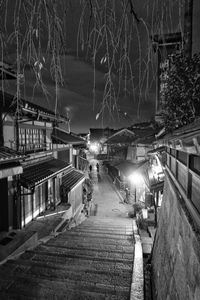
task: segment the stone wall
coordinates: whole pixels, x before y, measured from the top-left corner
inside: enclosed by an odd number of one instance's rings
[[[152,270],[153,290],[154,298],[160,300],[174,300],[178,299],[183,300],[196,300],[200,299],[200,241],[199,234],[194,232],[191,221],[189,221],[188,214],[183,201],[178,195],[167,175],[166,178],[162,206],[160,212],[159,222],[152,254]]]

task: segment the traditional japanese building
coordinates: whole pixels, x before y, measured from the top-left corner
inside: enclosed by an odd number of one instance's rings
[[[68,202],[73,206],[73,214],[78,213],[78,206],[81,210],[82,192],[81,184],[84,180],[84,174],[73,167],[72,162],[72,154],[73,150],[68,140],[66,143],[53,143],[52,139],[52,135],[54,127],[58,127],[60,122],[67,125],[68,119],[60,115],[56,115],[51,111],[38,105],[32,103],[23,99],[18,100],[13,96],[2,91],[0,95],[1,129],[1,146],[16,152],[15,164],[20,163],[19,167],[11,166],[12,172],[5,173],[7,167],[4,163],[4,177],[1,182],[2,188],[5,192],[10,180],[15,188],[8,189],[8,193],[4,192],[4,206],[8,211],[9,219],[2,226],[2,230],[13,228],[21,228],[47,209],[54,209],[61,201]],[[60,185],[64,185],[67,193],[63,194],[63,190]],[[6,206],[8,199],[10,204]],[[69,193],[74,194],[69,197]],[[78,186],[78,192],[75,191]],[[10,221],[11,219],[16,221]]]

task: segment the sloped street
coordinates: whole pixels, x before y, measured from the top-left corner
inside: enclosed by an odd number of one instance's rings
[[[91,175],[94,185],[93,208],[91,212],[91,216],[83,222],[70,230],[66,230],[54,238],[50,239],[47,243],[43,243],[32,250],[27,251],[17,259],[8,261],[0,267],[0,299],[66,299],[70,300],[87,299],[130,299],[130,295],[132,279],[134,250],[134,241],[132,221],[128,216],[128,207],[124,205],[113,188],[112,184],[107,175],[100,169],[100,176],[98,180],[96,168],[94,160]]]

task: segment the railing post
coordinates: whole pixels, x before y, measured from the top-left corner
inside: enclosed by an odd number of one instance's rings
[[[175,148],[175,158],[174,156],[175,160],[175,178],[178,179],[178,152]]]
[[[190,159],[191,155],[189,153],[187,156],[187,175],[186,190],[186,194],[188,199],[191,199],[191,192],[192,178],[192,174],[190,174]]]

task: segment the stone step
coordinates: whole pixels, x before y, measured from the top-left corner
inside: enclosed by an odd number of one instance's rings
[[[47,299],[58,299],[55,297],[60,297],[69,293],[69,291],[76,291],[80,294],[83,292],[88,292],[105,294],[114,295],[121,296],[119,295],[128,296],[131,288],[122,286],[118,284],[114,285],[114,284],[111,285],[106,282],[100,283],[88,282],[84,280],[78,281],[66,279],[60,280],[56,278],[43,278],[37,274],[36,274],[34,278],[33,274],[25,274],[22,272],[15,274],[4,274],[2,281],[6,281],[9,282],[9,286],[7,286],[6,290],[9,294],[15,292],[15,294],[20,295],[32,297],[36,297],[36,299],[43,299],[44,295],[50,297]],[[1,289],[1,292],[5,292],[5,289]],[[71,299],[76,299],[75,297]]]
[[[97,237],[101,238],[106,238],[111,239],[109,238],[116,239],[123,239],[132,238],[133,236],[133,234],[123,234],[113,233],[101,232],[99,231],[93,232],[85,230],[83,232],[83,230],[81,231],[68,231],[63,233],[63,236],[80,236]]]
[[[133,234],[129,234],[121,236],[122,235],[107,235],[102,233],[100,234],[92,233],[94,234],[87,233],[87,231],[81,234],[78,234],[74,232],[64,231],[66,232],[64,232],[53,239],[60,240],[62,240],[69,239],[67,240],[76,239],[84,240],[82,239],[94,240],[98,240],[102,241],[103,240],[106,242],[113,241],[111,242],[119,241],[123,243],[125,241],[134,241],[134,237]]]
[[[86,221],[88,222],[83,222],[82,226],[78,225],[77,228],[79,227],[83,228],[90,227],[98,228],[99,227],[103,229],[109,229],[107,228],[117,230],[128,228],[131,229],[132,227],[132,223],[128,224],[130,223],[123,223],[119,224],[118,222],[118,224],[114,223],[108,223],[96,222],[90,221],[92,222]]]
[[[7,291],[3,292],[0,291],[0,299],[5,300],[37,300],[35,299],[42,300],[71,300],[79,300],[88,299],[93,300],[91,299],[98,300],[127,300],[130,298],[126,295],[115,295],[103,294],[94,292],[90,292],[74,290],[68,290],[66,294],[56,295],[48,293],[42,294],[42,299],[39,292],[37,296],[30,296],[26,293],[23,290],[20,294],[20,295],[13,290],[14,291],[5,292]],[[22,292],[26,294],[22,295]]]
[[[53,240],[47,241],[49,242],[40,246],[43,247],[55,247],[63,249],[68,249],[72,251],[74,250],[87,251],[98,251],[96,252],[102,251],[100,252],[121,253],[129,254],[133,255],[133,252],[134,250],[132,245],[123,247],[119,245],[116,246],[118,247],[111,245],[100,245],[88,244],[87,242],[83,244],[79,243],[74,243],[74,241],[68,241],[68,242],[64,244],[60,242],[56,241],[52,239]]]
[[[66,260],[75,259],[73,260],[77,259],[81,260],[81,259],[90,261],[91,259],[97,261],[101,261],[114,262],[122,263],[125,261],[131,263],[132,263],[132,257],[128,256],[126,259],[126,257],[122,258],[119,256],[113,257],[112,255],[105,257],[103,257],[100,255],[97,256],[93,255],[92,256],[86,253],[84,254],[70,254],[62,252],[61,253],[54,251],[50,251],[50,247],[49,249],[47,249],[38,248],[34,250],[34,253],[36,253],[40,255],[51,256],[55,258],[55,260],[60,258],[61,257],[65,258]]]
[[[57,257],[43,253],[42,254],[38,253],[36,253],[33,251],[28,251],[22,255],[21,259],[30,261],[30,263],[34,262],[43,263],[47,265],[54,265],[59,267],[60,265],[66,267],[66,265],[69,270],[77,270],[77,266],[80,270],[89,270],[87,269],[96,270],[106,270],[110,271],[115,270],[119,273],[124,271],[125,270],[129,271],[127,272],[132,272],[132,261],[127,261],[119,262],[115,260],[104,260],[106,261],[98,260],[94,260],[94,259],[90,262],[88,262],[88,259],[81,258],[77,259],[71,258],[65,256],[61,256]]]
[[[85,256],[93,258],[93,257],[97,258],[108,259],[106,258],[119,259],[127,259],[131,260],[133,257],[133,249],[132,252],[118,251],[107,250],[101,249],[87,249],[81,248],[83,249],[77,248],[72,248],[55,244],[49,244],[47,245],[42,245],[36,250],[39,251],[53,253],[57,255],[61,254],[64,255],[71,257],[76,256]]]
[[[12,260],[8,260],[7,262],[2,269],[6,272],[11,272],[20,266],[28,267],[37,266],[43,268],[50,268],[58,270],[64,270],[67,272],[77,272],[77,270],[82,273],[89,272],[102,274],[106,274],[109,273],[110,275],[114,274],[125,276],[130,276],[131,273],[132,275],[132,265],[127,263],[121,264],[102,262],[98,263],[93,262],[89,264],[88,265],[88,261],[81,261],[81,265],[79,260],[76,264],[74,263],[70,264],[66,264],[49,261],[43,261],[38,259],[38,260],[34,258],[34,259],[30,260],[30,259],[25,260],[25,259]]]
[[[95,244],[96,246],[105,245],[113,245],[113,247],[118,245],[125,246],[134,246],[134,242],[133,237],[132,237],[128,239],[120,240],[118,239],[100,238],[96,236],[92,237],[82,236],[73,236],[73,237],[66,235],[61,235],[63,236],[58,236],[57,238],[50,240],[52,241],[56,241],[54,242],[59,244],[59,243],[64,245],[72,241],[75,243],[77,242],[80,244],[86,244],[84,243],[91,244]]]
[[[87,224],[91,224],[95,225],[96,224],[100,225],[115,226],[119,227],[120,226],[132,226],[132,219],[128,218],[124,219],[119,219],[99,218],[91,216],[90,217],[84,220],[82,224],[84,225]]]
[[[20,294],[19,296],[18,292],[16,295],[16,292],[12,291],[14,292],[8,291],[1,291],[0,289],[0,299],[9,300],[33,300],[37,299],[33,296],[32,297],[28,295],[24,295]],[[45,299],[44,297],[43,299]]]
[[[18,276],[22,271],[24,275],[31,276],[43,279],[58,280],[68,282],[68,280],[70,284],[74,281],[80,282],[101,283],[101,284],[118,285],[122,287],[129,287],[131,283],[131,273],[125,271],[118,273],[116,270],[112,272],[111,271],[107,272],[103,270],[99,271],[100,270],[83,270],[80,272],[78,267],[72,271],[67,269],[67,265],[62,268],[57,268],[57,266],[50,266],[43,264],[35,263],[31,263],[25,262],[19,261],[21,262],[10,262],[6,264],[0,271],[0,276],[4,273],[8,275],[9,274],[12,276]]]
[[[109,251],[121,251],[133,253],[133,244],[131,243],[132,244],[129,243],[125,245],[121,245],[121,243],[110,244],[94,243],[88,243],[88,240],[80,241],[78,239],[66,240],[57,241],[57,240],[52,239],[45,245],[56,245],[59,247],[73,248],[88,249],[99,249]]]
[[[72,229],[85,228],[89,229],[92,228],[96,229],[100,228],[104,230],[119,230],[132,229],[132,224],[128,225],[129,224],[120,224],[122,225],[118,224],[119,225],[113,224],[96,223],[90,222],[92,223],[85,223],[83,222],[82,226],[79,225],[76,227]]]
[[[87,227],[89,228],[81,227],[78,229],[79,228],[71,230],[71,232],[77,233],[76,232],[80,233],[84,232],[101,234],[105,233],[111,235],[126,235],[133,234],[133,230],[132,229],[128,230],[124,229],[117,230],[113,229],[109,229],[95,228]]]
[[[132,220],[130,218],[126,217],[127,218],[116,217],[112,218],[114,217],[102,217],[92,216],[88,219],[84,221],[86,222],[91,221],[97,222],[108,223],[116,222],[114,223],[123,223],[132,222]]]
[[[31,250],[24,253],[17,259],[8,261],[0,267],[0,299],[7,300],[11,299],[30,300],[34,299],[55,300],[87,300],[91,299],[100,300],[128,300],[130,297],[130,290],[132,278],[132,273],[134,250],[134,239],[132,229],[132,220],[126,219],[100,219],[92,216],[76,227],[66,231]]]

